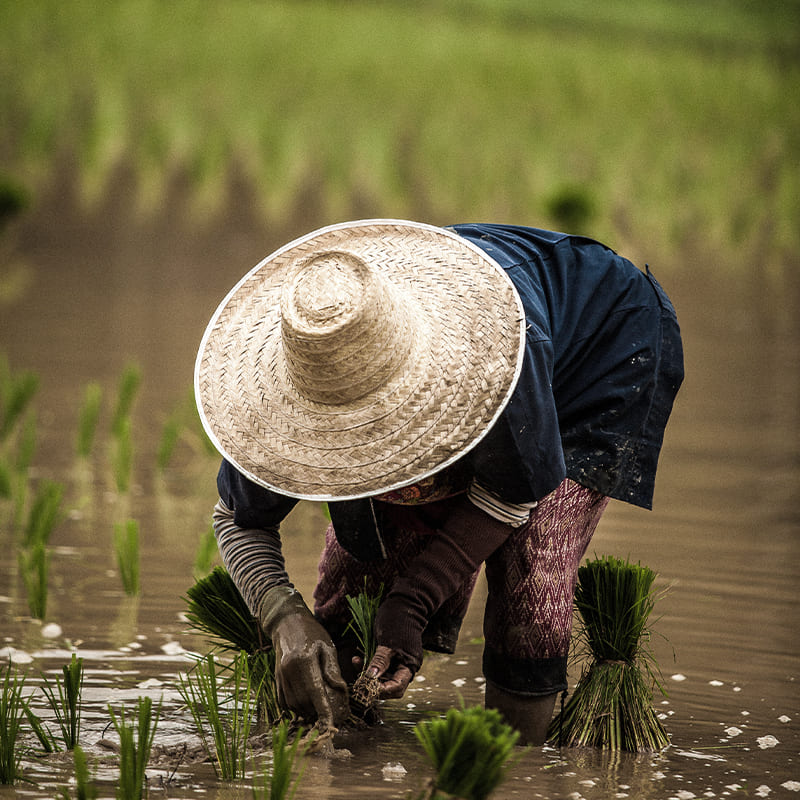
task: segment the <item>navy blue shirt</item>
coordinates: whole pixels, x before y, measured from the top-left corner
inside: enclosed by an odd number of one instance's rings
[[[453,225],[452,230],[484,250],[505,270],[519,292],[526,315],[526,348],[522,372],[508,405],[488,435],[465,456],[477,481],[507,501],[521,503],[540,499],[555,489],[565,477],[612,497],[640,506],[651,508],[657,463],[667,420],[684,373],[680,334],[674,309],[656,280],[605,246],[587,238],[531,228],[490,224]],[[219,495],[233,511],[237,526],[248,528],[270,527],[279,523],[297,501],[253,484],[224,460],[218,476]]]
[[[553,490],[566,477],[613,498],[651,508],[656,469],[666,423],[683,376],[682,346],[674,308],[656,280],[604,245],[587,238],[531,228],[485,224],[456,225],[452,229],[481,248],[504,268],[520,294],[526,315],[526,352],[522,374],[506,409],[488,436],[471,454],[478,480],[510,502],[539,499]]]

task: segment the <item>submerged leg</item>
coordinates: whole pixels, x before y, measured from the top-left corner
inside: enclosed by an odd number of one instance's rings
[[[558,693],[540,696],[525,696],[508,692],[487,681],[486,687],[485,704],[486,708],[493,708],[498,710],[508,724],[520,732],[520,744],[540,745],[545,742],[548,727],[552,718]]]
[[[486,571],[489,590],[484,619],[485,648],[482,668],[487,681],[486,706],[498,708],[529,744],[540,744],[544,741],[557,695],[567,688],[567,658],[570,641],[577,570],[609,498],[581,486],[567,479],[552,493],[543,499],[532,513],[528,522],[513,533],[502,547],[487,560]]]

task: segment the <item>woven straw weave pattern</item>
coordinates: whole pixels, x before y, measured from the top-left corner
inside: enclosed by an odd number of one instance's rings
[[[466,242],[437,228],[385,224],[327,228],[280,250],[252,270],[222,305],[210,325],[198,359],[196,385],[204,423],[224,455],[257,482],[294,496],[324,498],[361,496],[408,484],[453,460],[482,435],[508,397],[516,377],[522,327],[515,290],[503,273]]]

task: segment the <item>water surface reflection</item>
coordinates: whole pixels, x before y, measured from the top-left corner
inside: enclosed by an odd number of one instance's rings
[[[712,266],[702,275],[679,269],[655,271],[674,299],[685,336],[687,378],[667,434],[653,513],[612,502],[590,550],[640,560],[659,572],[659,585],[670,590],[656,608],[658,636],[653,643],[670,697],[658,701],[674,746],[656,757],[535,749],[522,754],[496,798],[794,796],[800,785],[800,663],[797,642],[800,505],[800,307],[796,278],[770,282],[757,274],[741,280],[710,280]],[[34,283],[27,295],[4,311],[0,345],[15,367],[40,371],[38,474],[69,483],[70,517],[54,532],[48,619],[61,625],[62,635],[48,640],[29,618],[9,533],[3,530],[0,560],[0,646],[20,663],[29,661],[32,687],[40,670],[59,670],[74,646],[87,662],[84,740],[100,759],[109,703],[116,707],[144,693],[164,698],[165,715],[158,737],[192,740],[191,724],[177,697],[176,675],[190,664],[185,651],[204,650],[203,641],[186,633],[181,614],[199,538],[208,527],[216,463],[198,451],[184,450],[165,476],[152,467],[161,426],[172,407],[186,399],[199,335],[217,302],[245,269],[286,238],[232,230],[204,238],[170,238],[164,231],[116,230],[99,241],[68,227],[23,232],[17,250],[32,272]],[[297,797],[403,797],[421,786],[429,771],[411,730],[416,720],[460,702],[481,702],[480,637],[484,583],[480,582],[455,656],[429,658],[408,697],[388,707],[383,727],[343,737],[341,744],[352,752],[350,760],[311,760]],[[110,393],[123,365],[132,359],[141,365],[145,380],[135,415],[136,470],[134,490],[124,499],[114,493],[104,453],[79,467],[72,446],[78,405],[85,382],[99,379]],[[318,508],[302,505],[288,522],[285,539],[289,570],[303,592],[311,596],[324,520]],[[151,791],[170,797],[250,797],[249,789],[217,785],[209,766],[172,764],[151,770]],[[143,590],[138,599],[124,597],[112,556],[111,525],[123,515],[138,518],[143,535]],[[70,776],[70,762],[62,757],[25,763],[35,784],[0,790],[0,796],[47,797]],[[102,760],[100,774],[112,796],[113,766]],[[383,770],[399,762],[407,772]]]

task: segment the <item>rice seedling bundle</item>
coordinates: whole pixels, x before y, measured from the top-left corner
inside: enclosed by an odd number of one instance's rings
[[[44,620],[46,615],[48,588],[48,578],[50,555],[44,543],[37,540],[30,548],[24,548],[19,551],[18,557],[21,575],[25,586],[30,614],[35,619]]]
[[[45,480],[37,488],[36,494],[29,510],[27,522],[23,534],[24,545],[28,547],[38,543],[47,544],[53,530],[61,518],[60,509],[64,491],[64,487],[61,483]]]
[[[130,418],[125,417],[117,425],[112,453],[113,472],[117,491],[121,494],[125,494],[130,487],[133,464],[133,453],[132,424]]]
[[[119,438],[125,423],[130,417],[135,399],[141,383],[141,372],[138,366],[134,364],[128,364],[123,371],[119,381],[115,408],[113,414],[111,428],[113,434]]]
[[[193,670],[191,674],[180,678],[179,691],[191,713],[204,748],[214,764],[214,768],[221,780],[231,781],[244,777],[251,723],[256,710],[258,689],[251,681],[246,655],[241,654],[233,661],[228,670],[227,681],[223,679],[213,654],[209,653]]]
[[[652,706],[653,688],[657,686],[663,691],[654,670],[655,662],[649,647],[650,632],[647,624],[656,600],[651,590],[656,574],[648,567],[607,556],[587,562],[579,568],[575,599],[582,623],[579,639],[583,654],[592,660],[582,674],[572,696],[550,725],[548,740],[570,746],[587,746],[635,752],[652,752],[661,750],[669,744],[669,739]]]
[[[300,781],[305,770],[305,764],[297,772],[293,779],[297,757],[305,754],[313,743],[313,739],[305,744],[301,753],[299,749],[305,738],[297,734],[292,744],[288,743],[290,728],[288,721],[283,721],[273,730],[272,747],[273,758],[271,774],[265,770],[262,778],[263,786],[253,784],[253,794],[254,800],[290,800],[296,795]]]
[[[24,414],[39,387],[39,377],[31,371],[23,371],[16,374],[12,373],[6,357],[2,356],[0,360],[0,443],[9,438],[17,423]]]
[[[99,788],[90,778],[88,764],[86,755],[80,746],[76,746],[73,751],[75,790],[75,800],[96,800],[99,796]],[[59,787],[59,793],[62,800],[71,800],[71,795],[68,787]]]
[[[196,581],[194,585],[187,590],[187,607],[186,617],[192,627],[208,636],[214,645],[224,649],[253,653],[264,648],[265,643],[258,621],[254,618],[225,567],[217,566],[206,576]]]
[[[260,721],[274,722],[282,717],[282,711],[278,701],[275,677],[275,655],[270,643],[263,635],[259,622],[254,618],[226,569],[218,565],[206,576],[198,580],[187,591],[187,620],[194,629],[208,636],[211,643],[220,649],[247,654],[250,682],[258,688],[258,716]]]
[[[518,732],[505,723],[497,710],[476,706],[471,708],[449,709],[445,717],[424,721],[417,724],[414,731],[436,771],[436,775],[426,792],[422,793],[421,798],[434,798],[441,792],[468,800],[485,800],[501,782],[519,736]]]
[[[156,464],[158,472],[162,473],[166,470],[180,437],[182,429],[182,422],[173,414],[164,424],[158,446],[156,456]]]

